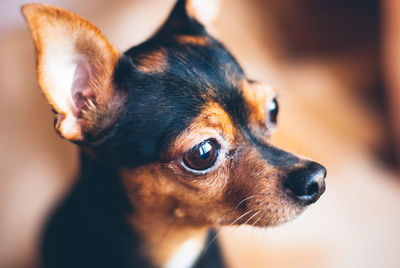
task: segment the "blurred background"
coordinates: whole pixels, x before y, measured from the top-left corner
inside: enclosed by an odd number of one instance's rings
[[[213,30],[232,52],[251,78],[267,82],[278,90],[280,102],[279,125],[273,140],[279,146],[314,159],[328,168],[327,192],[298,219],[280,227],[268,229],[253,229],[245,227],[223,229],[221,237],[223,249],[230,267],[237,268],[285,267],[400,267],[400,50],[400,1],[394,0],[225,0],[222,5],[221,14]],[[37,85],[33,42],[18,7],[28,1],[14,0],[1,0],[0,8],[0,268],[37,267],[38,244],[44,223],[52,207],[73,184],[78,165],[76,147],[56,135],[52,126],[52,113]],[[44,2],[66,8],[93,21],[116,47],[123,51],[149,37],[168,15],[175,0],[85,0],[53,0]]]

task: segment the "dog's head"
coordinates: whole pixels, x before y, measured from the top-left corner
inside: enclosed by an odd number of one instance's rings
[[[91,23],[65,10],[40,4],[31,4],[23,7],[23,11],[31,30],[37,48],[39,84],[55,113],[55,128],[61,136],[91,150],[97,157],[115,166],[119,171],[127,193],[134,207],[149,210],[153,213],[176,218],[183,224],[198,225],[253,224],[257,226],[275,225],[297,216],[308,205],[316,201],[324,191],[325,170],[321,165],[284,151],[270,144],[269,138],[277,123],[278,105],[274,91],[270,87],[248,79],[234,58],[223,45],[207,33],[205,25],[216,13],[215,5],[202,6],[210,1],[180,0],[163,26],[147,41],[120,54]]]

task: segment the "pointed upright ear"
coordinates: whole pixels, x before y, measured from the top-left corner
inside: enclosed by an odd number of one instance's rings
[[[42,4],[26,4],[21,9],[28,24],[36,46],[37,60],[37,71],[39,84],[46,98],[56,115],[54,125],[58,133],[63,137],[77,143],[87,143],[99,138],[110,129],[122,112],[125,95],[122,91],[115,88],[113,81],[113,73],[120,56],[118,52],[105,38],[99,30],[88,21],[63,9]]]
[[[172,33],[185,34],[192,34],[196,35],[204,33],[204,28],[211,25],[215,21],[218,16],[220,6],[222,0],[178,0],[169,17],[165,23],[160,30],[160,34],[166,34],[168,35]]]

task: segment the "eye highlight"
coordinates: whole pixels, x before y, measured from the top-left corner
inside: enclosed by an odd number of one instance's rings
[[[219,146],[215,140],[210,139],[202,142],[194,147],[186,153],[184,154],[183,159],[183,163],[189,168],[198,171],[203,171],[211,167],[215,162],[217,158],[219,151]]]
[[[266,122],[268,127],[273,127],[275,126],[277,122],[277,118],[279,110],[279,106],[277,101],[276,98],[273,98],[267,105],[267,122]]]

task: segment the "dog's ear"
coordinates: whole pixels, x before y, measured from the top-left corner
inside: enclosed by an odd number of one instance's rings
[[[222,0],[178,0],[175,6],[166,22],[162,27],[160,33],[169,33],[173,32],[181,34],[200,34],[206,29],[204,28],[211,24],[217,19],[221,3]]]
[[[119,52],[108,42],[99,30],[88,21],[65,10],[43,4],[26,4],[21,9],[28,24],[36,46],[37,60],[37,70],[39,84],[47,100],[51,105],[56,115],[55,122],[55,128],[62,137],[77,143],[84,143],[97,138],[106,132],[113,124],[120,115],[124,101],[124,94],[113,86],[113,72],[120,56]]]

